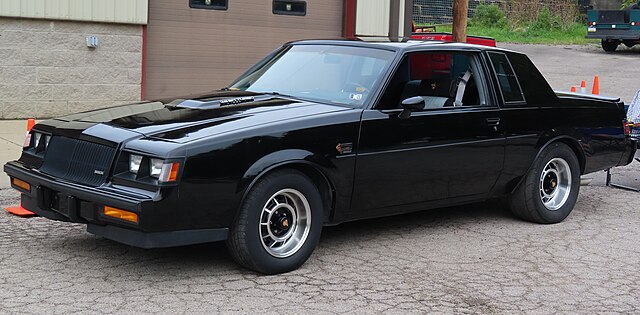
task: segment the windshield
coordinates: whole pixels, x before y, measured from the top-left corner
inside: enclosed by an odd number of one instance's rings
[[[229,89],[242,90],[260,93],[276,93],[306,99],[357,106],[361,106],[365,103],[373,88],[380,82],[383,71],[389,64],[393,58],[394,52],[380,49],[355,47],[320,45],[294,45],[269,57],[242,75]]]

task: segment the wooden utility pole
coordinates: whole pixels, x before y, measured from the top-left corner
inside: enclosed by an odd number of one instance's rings
[[[466,42],[467,25],[468,7],[468,0],[454,0],[453,7],[453,21],[452,36],[454,42]]]

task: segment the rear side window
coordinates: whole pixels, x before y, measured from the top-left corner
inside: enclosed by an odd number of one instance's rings
[[[540,72],[536,67],[529,59],[526,55],[514,53],[508,53],[507,55],[517,77],[527,102],[527,106],[552,106],[557,104],[557,97],[554,91]]]
[[[521,103],[525,101],[522,92],[522,90],[511,66],[505,54],[491,52],[489,55],[491,62],[495,71],[505,104],[514,103]]]

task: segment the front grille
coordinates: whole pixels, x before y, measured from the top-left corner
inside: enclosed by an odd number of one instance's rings
[[[116,149],[111,147],[95,143],[74,139],[58,136],[54,136],[48,145],[43,164],[40,171],[47,174],[82,184],[93,186],[98,186],[106,181],[110,167],[115,157]]]

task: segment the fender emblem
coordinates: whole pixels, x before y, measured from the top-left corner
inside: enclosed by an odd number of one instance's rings
[[[348,154],[352,153],[353,149],[353,144],[351,143],[339,143],[336,145],[336,149],[339,154]]]
[[[97,175],[101,175],[100,176],[104,175],[104,171],[100,170],[94,170],[94,171],[93,173]]]

